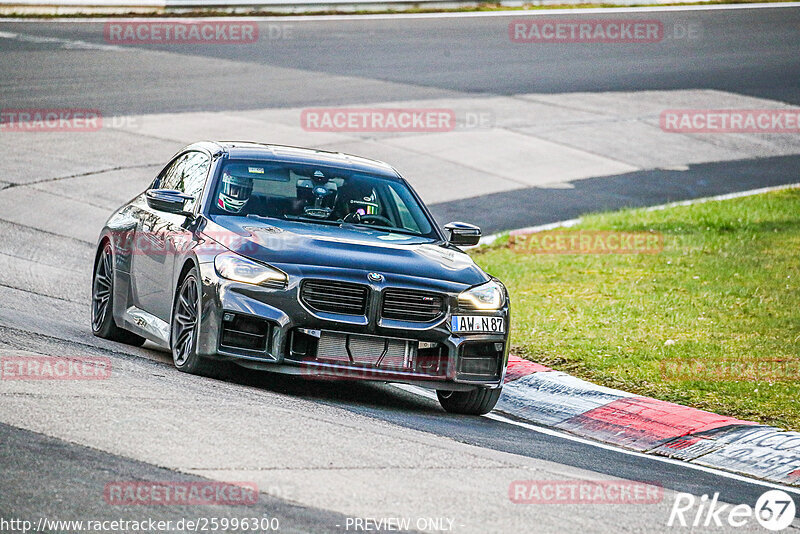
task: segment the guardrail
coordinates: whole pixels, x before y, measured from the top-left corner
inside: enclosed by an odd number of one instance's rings
[[[93,14],[154,13],[160,14],[205,11],[236,13],[263,12],[290,13],[333,11],[381,11],[393,9],[426,8],[447,9],[478,6],[481,2],[465,0],[294,0],[53,0],[0,0],[0,14],[74,14],[78,13]],[[522,1],[511,1],[507,5],[523,5]]]
[[[141,14],[176,14],[203,11],[237,14],[330,12],[378,11],[417,9],[451,9],[475,7],[488,2],[484,0],[0,0],[0,14],[36,14],[59,15],[78,14],[107,15],[136,13]],[[492,4],[507,7],[518,7],[526,5],[549,5],[580,4],[598,0],[501,0]],[[641,0],[612,0],[614,4],[623,5],[641,3]],[[676,0],[647,0],[647,3],[670,3]]]

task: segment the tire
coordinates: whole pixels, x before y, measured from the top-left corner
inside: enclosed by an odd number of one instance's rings
[[[481,415],[489,413],[495,406],[498,401],[502,391],[502,387],[493,389],[485,388],[476,388],[470,391],[455,391],[437,390],[437,396],[441,405],[447,412],[451,413],[467,415]]]
[[[117,326],[113,318],[114,278],[114,266],[112,246],[106,242],[101,251],[94,272],[92,282],[91,327],[94,335],[103,338],[136,346],[140,346],[145,342],[145,338]]]
[[[175,367],[180,371],[192,374],[211,375],[211,366],[209,361],[201,356],[197,352],[201,308],[201,291],[199,285],[199,277],[197,269],[193,267],[182,280],[175,294],[171,322],[170,346]]]

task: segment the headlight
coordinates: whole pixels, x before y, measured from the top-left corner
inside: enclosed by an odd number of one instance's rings
[[[491,281],[465,291],[459,295],[459,303],[463,306],[480,310],[496,310],[501,308],[505,303],[505,295],[503,286],[499,283],[495,281]]]
[[[287,281],[287,275],[279,270],[264,264],[253,261],[233,253],[222,253],[215,257],[215,268],[219,276],[230,280],[252,284],[279,287],[284,287]]]

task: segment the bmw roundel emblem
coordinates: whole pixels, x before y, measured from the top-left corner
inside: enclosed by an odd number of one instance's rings
[[[374,272],[370,272],[369,274],[368,272],[368,280],[372,282],[380,282],[384,279],[383,275]]]

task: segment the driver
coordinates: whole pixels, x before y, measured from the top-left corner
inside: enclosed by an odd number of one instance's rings
[[[349,222],[354,219],[357,220],[366,215],[380,215],[380,208],[376,194],[372,186],[364,182],[354,181],[346,182],[346,187],[342,187],[342,192],[340,196],[342,210],[345,214],[343,218]]]
[[[222,176],[222,186],[219,194],[217,203],[219,207],[226,211],[233,213],[240,213],[250,198],[253,188],[253,179],[249,177],[232,176],[229,172],[225,171]]]

